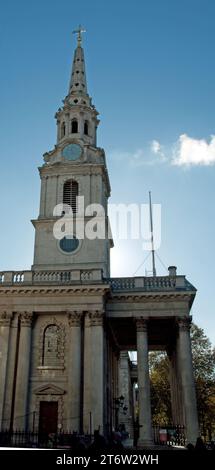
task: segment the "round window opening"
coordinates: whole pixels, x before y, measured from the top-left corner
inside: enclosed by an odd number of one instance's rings
[[[63,237],[65,238],[61,239],[59,243],[60,249],[66,253],[71,253],[78,249],[79,244],[79,240],[75,238],[71,238]]]

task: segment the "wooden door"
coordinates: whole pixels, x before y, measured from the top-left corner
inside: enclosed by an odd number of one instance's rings
[[[40,404],[39,425],[39,432],[42,434],[56,433],[57,431],[58,417],[58,402],[51,402],[41,401]]]

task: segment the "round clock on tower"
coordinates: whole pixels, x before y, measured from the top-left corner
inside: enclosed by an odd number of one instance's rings
[[[112,241],[107,238],[103,239],[89,239],[85,236],[80,241],[76,233],[63,235],[61,240],[54,238],[53,227],[56,222],[55,207],[61,204],[70,206],[77,224],[81,216],[78,211],[78,196],[84,197],[84,204],[85,208],[92,204],[102,205],[105,213],[105,224],[108,228],[107,201],[110,194],[110,184],[106,164],[104,150],[97,147],[96,142],[97,127],[99,123],[97,111],[88,93],[85,68],[84,52],[81,43],[81,34],[79,34],[77,46],[74,53],[72,70],[68,93],[63,102],[63,107],[58,109],[56,114],[57,128],[57,142],[54,149],[44,155],[45,164],[39,169],[41,180],[41,190],[40,213],[38,219],[32,221],[35,228],[35,234],[34,269],[68,269],[72,267],[76,269],[102,269],[104,275],[109,276],[109,253]],[[89,215],[84,220],[85,227],[90,218]],[[64,209],[60,215],[64,216]]]
[[[82,153],[82,149],[80,145],[78,144],[73,143],[65,146],[62,152],[63,157],[67,160],[74,161],[79,159]]]

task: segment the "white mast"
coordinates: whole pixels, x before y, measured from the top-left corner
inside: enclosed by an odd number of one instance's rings
[[[154,240],[153,231],[153,223],[152,210],[151,195],[151,191],[149,191],[149,196],[150,214],[150,220],[151,238],[151,244],[152,262],[152,269],[153,277],[157,276],[156,275],[155,260]]]

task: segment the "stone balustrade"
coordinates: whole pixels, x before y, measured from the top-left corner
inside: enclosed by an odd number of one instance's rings
[[[69,284],[78,283],[97,282],[102,281],[102,271],[99,269],[93,269],[89,270],[75,270],[53,271],[49,270],[45,271],[10,271],[0,272],[0,285],[22,285],[55,284]]]
[[[163,291],[161,290],[169,291],[177,289],[192,290],[191,284],[186,280],[185,276],[159,276],[153,277],[144,277],[114,278],[110,278],[110,282],[111,286],[114,291],[137,290],[152,291],[156,290],[157,291]]]
[[[160,291],[189,290],[195,290],[191,284],[186,280],[185,276],[171,275],[167,276],[145,277],[125,277],[104,279],[102,273],[102,269],[90,269],[88,270],[67,270],[27,271],[10,271],[0,272],[0,286],[11,285],[45,285],[53,284],[58,285],[75,284],[102,282],[110,284],[113,291]]]

